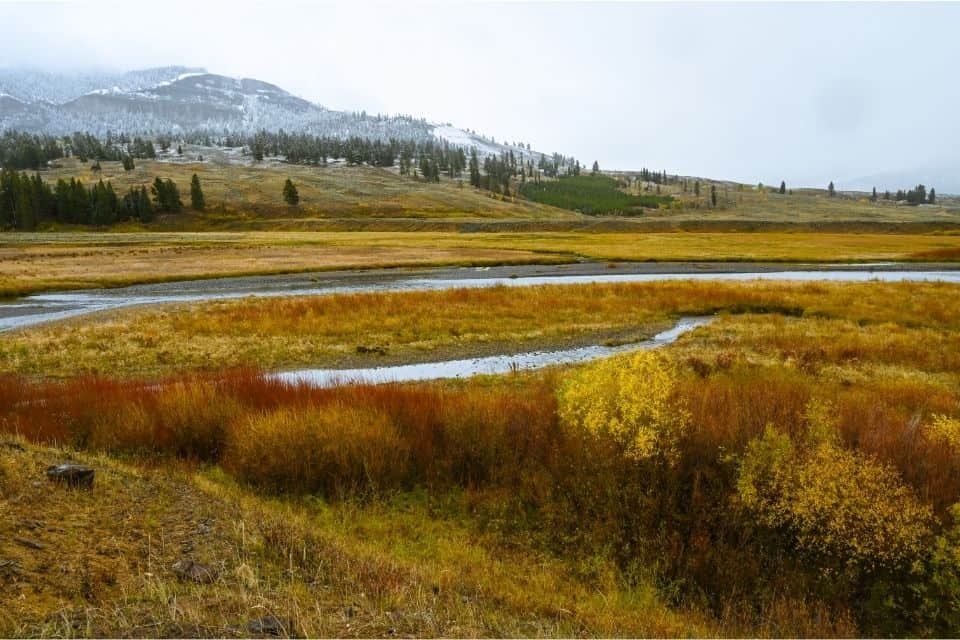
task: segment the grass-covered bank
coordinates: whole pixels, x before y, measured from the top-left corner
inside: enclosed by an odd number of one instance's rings
[[[0,235],[0,296],[22,295],[41,291],[103,287],[215,277],[403,266],[486,264],[550,264],[584,259],[597,261],[738,262],[796,262],[956,261],[960,255],[960,235],[931,233],[741,232],[645,232],[535,231],[493,233],[368,231],[169,232],[8,233]]]
[[[713,628],[704,617],[669,611],[650,584],[629,586],[617,580],[613,563],[599,559],[596,577],[583,576],[570,564],[541,551],[502,544],[474,530],[465,495],[452,494],[443,501],[432,501],[423,491],[396,495],[385,500],[328,502],[312,498],[270,498],[242,485],[217,469],[167,463],[143,467],[129,459],[65,448],[45,447],[8,437],[0,439],[0,632],[7,637],[261,637],[270,635],[247,625],[273,617],[280,623],[279,634],[311,637],[656,635],[709,634]],[[95,490],[89,493],[63,490],[43,480],[44,468],[67,459],[77,460],[96,468]],[[201,584],[179,579],[171,567],[187,557],[211,569],[212,581]],[[38,549],[16,542],[18,538],[43,545]]]
[[[108,373],[112,376],[163,376],[185,371],[213,371],[237,366],[276,369],[304,367],[349,367],[420,362],[591,344],[631,342],[647,338],[683,315],[764,313],[827,318],[871,326],[893,321],[912,328],[927,327],[930,336],[903,339],[915,358],[946,357],[953,351],[934,347],[952,341],[958,326],[954,310],[960,307],[960,288],[934,283],[878,283],[698,282],[667,281],[648,283],[558,285],[358,294],[270,299],[256,298],[128,309],[7,333],[0,336],[0,371],[49,377]],[[824,345],[838,344],[825,334]]]

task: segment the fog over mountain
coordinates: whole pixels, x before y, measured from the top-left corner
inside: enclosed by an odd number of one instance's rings
[[[958,4],[520,4],[321,4],[279,1],[268,4],[170,2],[159,12],[146,3],[111,4],[107,15],[88,4],[0,3],[0,67],[73,74],[70,90],[38,82],[32,95],[0,97],[0,109],[15,109],[11,99],[38,98],[59,102],[72,93],[88,93],[103,77],[132,69],[198,65],[229,78],[253,78],[332,111],[402,114],[479,131],[500,140],[522,140],[543,151],[561,151],[608,168],[656,167],[683,174],[821,187],[833,179],[839,188],[900,188],[922,179],[944,192],[960,192],[960,125],[954,115],[960,88],[952,79],[960,45],[953,32],[960,19]],[[145,89],[135,73],[116,86],[123,93]],[[82,98],[108,111],[115,98]],[[216,120],[215,115],[198,109],[197,121]],[[267,116],[273,103],[257,99]]]
[[[142,135],[175,133],[248,134],[263,130],[347,138],[354,136],[385,141],[391,139],[416,140],[441,139],[462,147],[475,147],[481,156],[520,148],[486,139],[467,130],[410,116],[392,116],[331,110],[291,94],[276,85],[250,78],[234,78],[211,73],[200,67],[168,66],[120,73],[88,71],[69,73],[14,69],[0,70],[0,130],[15,130],[59,136],[81,131],[104,137],[111,133]]]

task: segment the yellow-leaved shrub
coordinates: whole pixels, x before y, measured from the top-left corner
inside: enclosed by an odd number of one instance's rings
[[[894,468],[866,455],[843,448],[828,406],[812,403],[807,412],[808,431],[799,443],[771,426],[749,444],[740,465],[737,489],[739,500],[761,524],[787,532],[798,548],[826,559],[830,565],[840,565],[868,570],[904,568],[923,558],[933,533],[933,512],[902,479]]]
[[[677,455],[677,445],[687,426],[689,414],[676,402],[675,395],[678,373],[674,364],[663,355],[651,352],[640,352],[631,355],[609,358],[576,370],[567,376],[558,392],[559,416],[565,424],[583,429],[597,437],[610,437],[622,447],[626,456],[639,461],[659,456],[673,461]]]
[[[268,490],[291,493],[319,493],[327,497],[343,498],[352,495],[378,494],[399,488],[409,471],[410,449],[387,414],[369,407],[353,407],[335,403],[322,406],[289,407],[250,416],[241,422],[231,431],[223,461],[224,467],[246,481]]]
[[[960,454],[960,420],[943,415],[935,415],[927,428],[928,434],[932,436],[947,446],[953,454]]]

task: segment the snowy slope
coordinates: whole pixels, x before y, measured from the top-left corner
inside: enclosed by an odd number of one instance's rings
[[[256,79],[236,78],[210,73],[201,68],[170,66],[116,74],[94,72],[66,74],[0,68],[0,130],[13,129],[63,136],[80,130],[102,135],[109,131],[133,134],[183,131],[221,133],[250,133],[263,130],[343,137],[356,136],[373,139],[445,140],[456,146],[476,147],[481,156],[513,152],[516,157],[539,159],[539,154],[520,147],[496,143],[466,130],[446,124],[440,125],[411,117],[372,116],[331,110],[291,94],[278,86]]]
[[[448,124],[432,126],[432,135],[436,138],[446,141],[453,145],[467,148],[472,147],[476,148],[479,156],[493,155],[498,156],[503,153],[512,152],[517,157],[523,159],[533,159],[535,163],[543,154],[535,150],[528,150],[524,147],[493,142],[473,133]]]

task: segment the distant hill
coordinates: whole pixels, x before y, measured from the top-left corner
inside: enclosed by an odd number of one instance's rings
[[[108,131],[140,134],[189,132],[234,133],[251,133],[262,129],[341,137],[358,136],[373,139],[444,139],[455,145],[476,147],[481,155],[499,154],[503,151],[521,148],[493,142],[464,129],[407,116],[385,116],[361,114],[332,110],[296,96],[275,85],[256,79],[236,78],[210,73],[202,68],[171,66],[116,74],[92,72],[67,74],[13,69],[0,69],[0,130],[12,129],[60,136],[80,131],[103,135]]]

